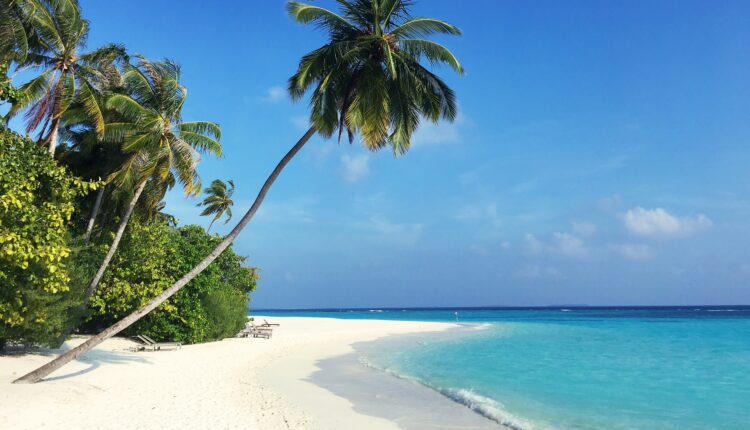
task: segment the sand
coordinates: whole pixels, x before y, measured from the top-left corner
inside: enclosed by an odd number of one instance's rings
[[[12,380],[48,361],[56,351],[41,351],[20,355],[0,356],[0,429],[143,429],[150,428],[173,429],[326,429],[399,429],[397,422],[359,412],[350,401],[313,383],[310,375],[318,370],[317,362],[353,352],[352,343],[374,340],[388,335],[446,330],[454,325],[441,323],[310,318],[267,318],[271,322],[280,323],[272,339],[228,339],[218,342],[186,346],[177,351],[149,352],[131,352],[126,349],[135,343],[123,338],[110,339],[76,361],[60,369],[43,382],[32,385],[10,384]],[[64,346],[69,348],[84,340],[75,337]]]

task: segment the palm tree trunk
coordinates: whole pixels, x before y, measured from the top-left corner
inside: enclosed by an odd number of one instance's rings
[[[48,136],[48,151],[52,157],[54,157],[58,139],[59,123],[59,118],[54,118],[51,124],[51,128],[50,132]]]
[[[89,221],[88,222],[86,231],[84,237],[84,243],[88,245],[90,238],[93,227],[100,208],[101,203],[104,192],[105,186],[99,188]]]
[[[135,206],[148,181],[144,180],[138,186],[120,222],[114,239],[103,261],[87,289],[83,303],[83,307],[87,305],[89,300],[93,294],[116,251]]]
[[[206,232],[209,233],[211,228],[213,224],[216,220],[216,218],[214,218],[209,225],[208,230],[207,228]]]
[[[174,284],[148,303],[121,320],[74,348],[66,352],[50,362],[35,370],[15,380],[14,383],[35,383],[97,345],[128,327],[157,307],[182,288],[196,276],[200,273],[224,251],[235,239],[253,217],[262,203],[269,190],[283,169],[315,133],[315,129],[311,127],[280,161],[262,186],[253,204],[237,225],[232,230],[216,247],[213,251],[196,266]]]

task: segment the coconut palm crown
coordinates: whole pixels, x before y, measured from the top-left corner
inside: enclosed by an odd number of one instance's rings
[[[430,18],[412,17],[409,12],[410,0],[338,0],[341,10],[340,14],[316,6],[290,1],[287,6],[288,13],[299,23],[314,24],[328,33],[328,43],[301,58],[297,72],[289,79],[288,89],[293,99],[299,99],[312,88],[310,123],[325,137],[337,132],[340,141],[343,130],[347,131],[350,143],[355,133],[359,133],[365,146],[374,151],[390,144],[397,155],[408,151],[411,138],[422,118],[435,122],[444,119],[451,121],[455,119],[457,110],[454,93],[443,80],[424,66],[424,60],[433,65],[445,64],[462,75],[463,67],[454,55],[444,46],[423,38],[435,34],[461,35],[460,30],[447,22]]]
[[[233,180],[228,180],[229,187],[222,181],[217,179],[212,181],[211,185],[203,190],[208,196],[197,206],[205,206],[200,216],[214,215],[214,216],[207,230],[210,231],[213,223],[226,214],[225,224],[231,220],[232,216],[231,207],[234,203],[231,197],[233,196],[235,186]]]
[[[128,66],[123,78],[127,94],[113,94],[106,103],[107,108],[115,110],[125,121],[108,123],[105,128],[105,141],[121,142],[123,151],[127,154],[125,162],[109,178],[119,184],[132,188],[146,180],[151,179],[170,188],[176,183],[181,184],[186,194],[197,194],[200,190],[200,183],[196,168],[202,151],[221,156],[222,150],[220,143],[221,132],[218,124],[204,121],[182,122],[181,111],[188,91],[179,83],[180,70],[177,64],[169,60],[153,62],[140,57],[137,66]]]
[[[89,120],[101,137],[104,131],[103,107],[98,102],[96,95],[101,77],[100,69],[103,65],[128,58],[122,45],[111,44],[88,53],[80,53],[85,46],[89,28],[88,21],[82,18],[77,0],[39,0],[35,2],[13,2],[26,14],[25,18],[34,33],[26,35],[29,42],[23,42],[23,47],[30,51],[21,57],[20,67],[41,69],[41,74],[21,87],[21,96],[8,113],[8,118],[22,110],[26,110],[27,133],[39,128],[39,139],[48,143],[50,152],[54,154],[57,141],[57,133],[61,116],[76,99],[83,104]],[[17,41],[24,41],[23,37],[18,37]]]

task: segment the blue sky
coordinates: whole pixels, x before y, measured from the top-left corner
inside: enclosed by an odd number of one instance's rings
[[[424,125],[407,155],[396,159],[391,152],[370,153],[359,146],[315,138],[281,175],[260,213],[239,238],[235,248],[261,269],[262,279],[253,299],[254,307],[336,307],[591,304],[750,304],[750,172],[750,26],[750,6],[747,2],[639,1],[475,1],[421,0],[414,13],[445,19],[464,30],[462,38],[441,38],[468,70],[461,78],[447,69],[438,70],[457,92],[461,114],[455,124]],[[293,104],[282,91],[300,56],[325,42],[323,33],[294,23],[285,15],[282,1],[101,2],[81,1],[85,16],[92,21],[89,46],[118,41],[151,58],[169,57],[181,63],[189,95],[183,116],[189,120],[212,120],[222,124],[225,158],[204,160],[199,168],[205,184],[216,178],[235,180],[236,220],[244,212],[274,164],[304,131],[307,102]],[[166,208],[184,223],[208,224],[192,201],[173,191]],[[334,7],[331,0],[314,3]]]

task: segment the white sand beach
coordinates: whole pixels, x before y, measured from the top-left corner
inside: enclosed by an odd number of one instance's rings
[[[123,338],[110,339],[80,359],[60,369],[43,382],[32,385],[14,385],[11,381],[50,359],[55,351],[42,351],[21,355],[0,356],[0,428],[6,429],[137,429],[155,428],[170,429],[327,429],[400,429],[396,422],[358,412],[348,400],[310,382],[309,378],[317,369],[316,362],[352,352],[352,343],[377,339],[392,334],[447,330],[452,324],[417,322],[330,319],[324,318],[267,318],[280,324],[271,340],[247,338],[228,339],[218,342],[186,346],[177,351],[147,352],[131,352],[126,349],[135,343]],[[82,340],[77,337],[66,344],[68,348]]]

